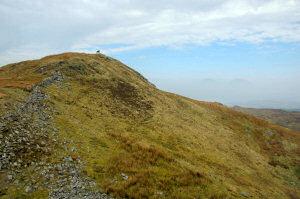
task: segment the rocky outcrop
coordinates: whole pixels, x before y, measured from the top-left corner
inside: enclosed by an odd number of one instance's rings
[[[51,114],[54,110],[47,104],[48,94],[42,91],[42,89],[56,82],[60,82],[64,80],[64,76],[59,72],[54,72],[52,76],[45,79],[38,85],[32,91],[26,102],[15,105],[13,110],[3,115],[0,121],[0,139],[1,137],[0,146],[0,170],[7,169],[13,171],[26,167],[34,163],[34,159],[38,158],[41,155],[47,155],[51,149],[47,147],[47,143],[52,142],[49,139],[49,135],[57,131],[50,121],[52,117]]]
[[[106,199],[111,198],[104,193],[101,193],[95,190],[96,183],[82,174],[82,168],[83,164],[79,156],[75,159],[69,156],[62,157],[60,163],[51,163],[51,161],[45,162],[41,161],[41,157],[45,157],[50,156],[53,152],[52,150],[57,141],[53,138],[57,137],[58,131],[51,122],[52,116],[56,111],[48,104],[49,94],[43,90],[49,86],[64,81],[66,77],[56,70],[53,75],[45,79],[33,89],[28,98],[25,102],[15,105],[13,110],[3,115],[0,119],[0,172],[4,172],[8,174],[7,176],[9,183],[17,184],[24,188],[25,193],[30,193],[39,189],[49,189],[49,198],[53,199],[62,198],[93,198]],[[29,168],[35,175],[24,172],[24,168]],[[70,149],[74,152],[76,148]]]

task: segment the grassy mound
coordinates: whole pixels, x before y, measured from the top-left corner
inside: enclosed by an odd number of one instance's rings
[[[300,182],[299,177],[300,153],[299,147],[300,141],[299,133],[233,110],[218,103],[202,102],[159,90],[138,73],[118,61],[103,55],[97,55],[73,53],[68,53],[46,57],[40,60],[30,61],[5,66],[0,73],[0,85],[4,85],[0,89],[7,97],[0,99],[1,107],[7,106],[16,100],[25,98],[30,89],[11,83],[20,80],[35,84],[50,75],[53,71],[58,70],[66,76],[67,80],[63,83],[45,88],[51,97],[49,101],[57,111],[53,121],[59,132],[59,136],[66,141],[64,147],[70,148],[75,147],[77,152],[68,152],[71,157],[81,157],[84,164],[84,173],[98,183],[98,189],[110,193],[113,197],[126,198],[243,198],[243,192],[254,198],[296,198],[299,194]],[[53,159],[61,153],[67,153],[62,150],[58,150]],[[7,86],[8,80],[13,86]]]

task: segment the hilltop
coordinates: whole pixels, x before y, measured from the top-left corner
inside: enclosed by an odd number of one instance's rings
[[[159,90],[144,77],[119,61],[101,54],[66,53],[46,57],[41,59],[10,64],[0,68],[0,108],[1,112],[0,125],[0,149],[1,159],[0,198],[110,198],[213,198],[299,198],[300,189],[300,136],[298,132],[275,125],[266,121],[231,109],[218,103],[202,102]]]
[[[256,117],[264,119],[277,124],[294,130],[300,132],[300,112],[298,111],[290,111],[278,109],[263,109],[247,108],[238,106],[234,106],[233,109],[244,113],[252,115]]]

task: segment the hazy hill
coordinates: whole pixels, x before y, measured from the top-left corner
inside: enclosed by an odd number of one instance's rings
[[[300,140],[299,133],[233,110],[217,103],[202,102],[159,90],[138,73],[116,60],[103,55],[93,54],[65,53],[65,54],[49,56],[39,60],[21,62],[2,67],[0,73],[0,107],[1,111],[0,126],[0,172],[0,198],[107,198],[111,196],[118,198],[226,198],[299,198],[300,192],[300,152],[299,148]]]
[[[264,109],[246,108],[238,106],[234,106],[233,109],[248,114],[252,115],[256,117],[262,118],[274,123],[300,132],[300,112],[294,111],[289,111],[277,109]]]

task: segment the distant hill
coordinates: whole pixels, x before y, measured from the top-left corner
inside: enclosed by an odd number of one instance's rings
[[[298,108],[294,108],[296,109],[283,109],[289,111],[293,111],[300,112],[300,109]]]
[[[151,199],[239,199],[243,198],[264,199],[300,199],[300,133],[232,109],[217,103],[199,101],[160,90],[137,72],[118,61],[102,54],[65,53],[46,57],[39,60],[26,61],[7,65],[0,69],[0,199],[13,198],[73,198],[106,199],[110,198]]]
[[[280,125],[286,127],[300,132],[300,112],[296,111],[290,111],[278,109],[264,109],[246,108],[238,106],[234,106],[233,109],[247,114],[253,115],[253,116],[265,119],[269,121]],[[297,110],[299,109],[294,109]]]

